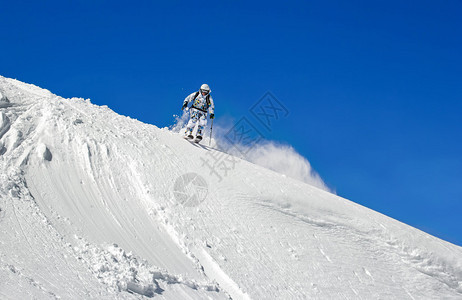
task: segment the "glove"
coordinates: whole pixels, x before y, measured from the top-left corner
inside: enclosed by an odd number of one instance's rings
[[[214,119],[214,114],[212,114],[214,113],[210,114],[210,119]]]
[[[187,107],[187,103],[185,102],[182,107],[182,111],[183,110]]]

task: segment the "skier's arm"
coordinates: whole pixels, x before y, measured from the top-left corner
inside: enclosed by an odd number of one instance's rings
[[[195,95],[195,92],[192,93],[185,98],[183,105],[188,105],[191,100],[192,100],[194,95]]]
[[[209,98],[210,104],[209,108],[209,112],[211,115],[214,114],[214,104],[212,96],[210,94]]]

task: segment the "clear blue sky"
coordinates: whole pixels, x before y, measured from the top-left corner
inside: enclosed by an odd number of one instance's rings
[[[95,1],[3,1],[0,10],[0,74],[44,87],[61,96],[91,98],[94,103],[107,105],[119,113],[162,127],[173,124],[172,114],[179,113],[183,98],[205,82],[210,84],[216,104],[217,119],[239,119],[268,90],[272,91],[291,113],[276,123],[266,138],[289,144],[308,159],[329,186],[342,196],[456,244],[462,245],[462,1],[258,1]]]

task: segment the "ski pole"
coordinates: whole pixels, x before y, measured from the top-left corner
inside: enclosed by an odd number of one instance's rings
[[[211,129],[210,134],[209,145],[210,147],[212,136],[213,124],[213,120],[212,118],[211,126],[210,131]]]

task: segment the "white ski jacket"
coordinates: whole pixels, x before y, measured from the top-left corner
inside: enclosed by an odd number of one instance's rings
[[[208,95],[204,96],[199,91],[199,93],[195,100],[194,99],[196,92],[194,92],[187,96],[184,101],[184,104],[188,104],[192,101],[194,100],[194,102],[191,107],[191,108],[195,108],[202,111],[206,113],[208,109],[209,114],[213,114],[214,112],[214,103],[211,95],[209,93],[209,107],[207,104],[207,99],[206,101],[207,96]]]

